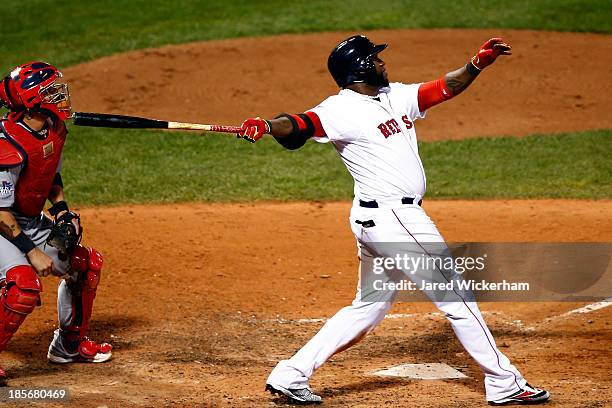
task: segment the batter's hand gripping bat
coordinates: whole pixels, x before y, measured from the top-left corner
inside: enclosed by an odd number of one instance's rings
[[[236,126],[229,126],[191,123],[173,122],[137,117],[120,115],[82,112],[74,112],[72,116],[73,124],[79,126],[105,127],[116,128],[164,129],[185,130],[193,130],[217,132],[230,133],[238,133],[241,128]]]

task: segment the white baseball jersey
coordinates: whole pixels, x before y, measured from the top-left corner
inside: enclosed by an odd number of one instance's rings
[[[343,88],[339,93],[328,98],[311,110],[319,116],[326,136],[313,139],[319,142],[332,142],[355,181],[354,192],[355,198],[367,201],[376,200],[380,202],[395,200],[399,201],[403,197],[423,197],[426,187],[425,172],[418,151],[414,121],[425,116],[425,112],[420,112],[418,104],[418,91],[420,84],[410,84],[392,83],[389,87],[383,88],[377,97],[368,96]]]

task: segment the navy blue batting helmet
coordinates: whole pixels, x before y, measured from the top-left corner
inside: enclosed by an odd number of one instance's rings
[[[343,41],[333,49],[328,59],[328,68],[333,78],[340,87],[345,87],[350,84],[354,83],[363,82],[375,85],[380,85],[380,80],[377,75],[375,66],[373,61],[375,56],[386,48],[387,44],[374,45],[365,35],[355,35]]]

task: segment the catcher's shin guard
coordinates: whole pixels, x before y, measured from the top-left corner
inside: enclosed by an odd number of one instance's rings
[[[12,268],[7,271],[5,282],[0,292],[0,351],[2,351],[28,315],[40,304],[40,298],[39,294],[42,290],[42,285],[38,276],[32,267],[28,265],[21,265]]]
[[[100,279],[103,262],[101,254],[96,250],[92,248],[88,248],[78,245],[72,254],[70,259],[70,263],[73,271],[76,272],[76,280],[71,280],[67,282],[69,288],[72,295],[72,315],[70,321],[67,326],[61,328],[62,337],[68,342],[70,348],[77,348],[83,341],[87,340],[86,335],[91,317],[98,284]]]

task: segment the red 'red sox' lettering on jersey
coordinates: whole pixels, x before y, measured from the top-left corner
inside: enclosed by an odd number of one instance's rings
[[[413,128],[413,122],[409,120],[408,116],[407,115],[403,115],[402,118],[402,120],[406,126],[407,129],[409,130]]]
[[[377,126],[383,136],[387,138],[393,134],[402,133],[398,123],[395,119],[391,119],[383,123],[382,123]],[[408,130],[413,129],[413,122],[409,120],[408,115],[403,115],[402,120]]]
[[[390,130],[388,128],[385,123],[382,123],[378,125],[378,128],[383,136],[386,138],[388,138],[392,134]]]

